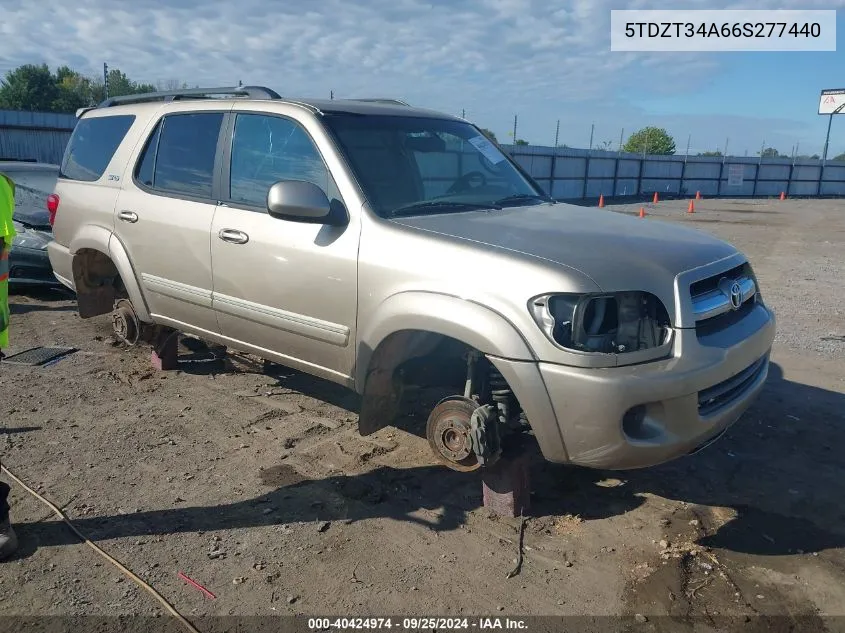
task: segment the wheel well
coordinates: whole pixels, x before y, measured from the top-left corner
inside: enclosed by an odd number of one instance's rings
[[[128,296],[124,283],[116,266],[109,256],[98,250],[85,248],[78,251],[73,258],[73,272],[79,310],[81,318],[88,318],[109,313],[114,309],[115,300]]]
[[[491,365],[475,348],[457,339],[434,332],[419,330],[404,330],[391,334],[380,343],[374,352],[367,370],[359,419],[359,432],[365,436],[393,423],[401,412],[404,397],[412,391],[434,393],[442,390],[442,396],[464,393],[467,378],[468,354],[476,353],[484,366]]]

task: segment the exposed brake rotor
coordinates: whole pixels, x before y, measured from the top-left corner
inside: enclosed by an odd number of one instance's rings
[[[112,313],[112,321],[113,331],[117,339],[129,346],[133,346],[138,342],[141,331],[141,325],[130,301],[126,299],[121,299],[116,302],[114,311]]]
[[[447,467],[460,472],[469,472],[478,469],[481,465],[472,447],[471,430],[471,421],[473,413],[479,406],[475,401],[461,396],[455,396],[445,399],[436,405],[429,416],[426,427],[427,437],[430,445],[435,454]]]

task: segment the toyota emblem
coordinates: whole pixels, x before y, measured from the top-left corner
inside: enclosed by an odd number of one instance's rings
[[[733,310],[739,310],[742,305],[743,301],[742,290],[741,285],[735,281],[730,287],[730,292],[729,296],[731,304]]]

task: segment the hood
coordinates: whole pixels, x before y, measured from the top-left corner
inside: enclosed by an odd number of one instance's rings
[[[680,273],[736,254],[737,250],[729,244],[701,231],[651,219],[641,219],[601,209],[558,203],[507,208],[499,210],[428,215],[393,219],[398,224],[434,232],[528,255],[576,269],[589,277],[605,292],[620,290],[643,290],[667,297],[672,291],[675,276]]]

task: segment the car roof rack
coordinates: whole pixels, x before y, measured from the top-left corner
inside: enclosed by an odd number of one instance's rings
[[[410,107],[410,104],[404,101],[398,99],[386,98],[358,98],[356,99],[348,99],[348,101],[364,102],[381,103],[408,106]]]
[[[161,91],[120,96],[108,98],[101,102],[97,107],[102,108],[133,103],[138,103],[160,101],[168,102],[185,98],[194,99],[212,98],[211,95],[228,95],[246,97],[250,99],[282,99],[281,95],[269,88],[261,86],[238,86],[234,87],[198,88]]]

